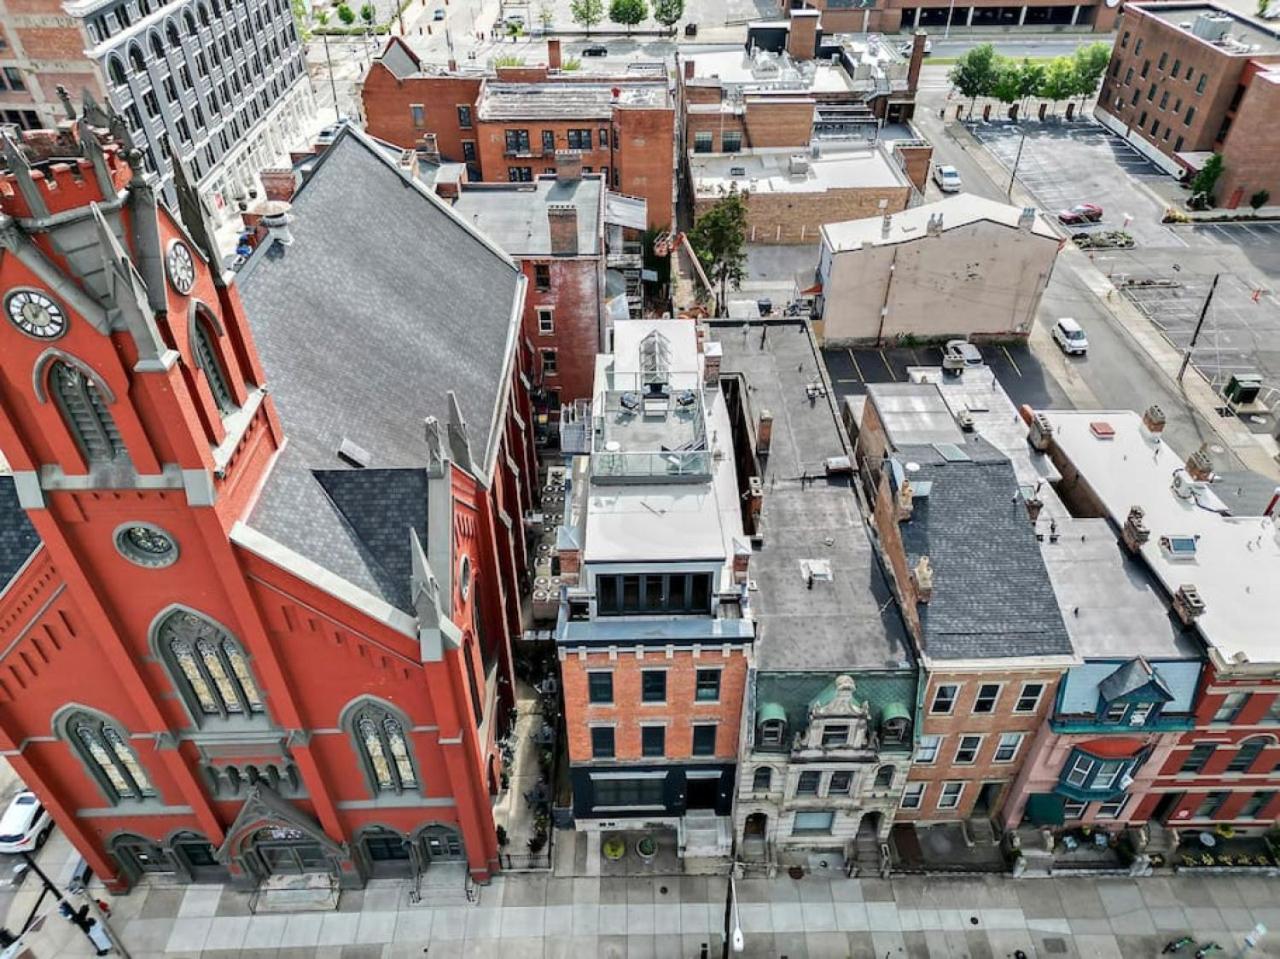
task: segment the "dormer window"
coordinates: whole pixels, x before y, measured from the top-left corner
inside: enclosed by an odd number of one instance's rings
[[[760,728],[762,745],[780,745],[783,743],[785,734],[785,722],[778,720],[767,720],[762,723]]]
[[[833,748],[848,745],[849,727],[845,724],[833,724],[829,723],[824,726],[822,736],[822,746],[826,748]]]
[[[1123,719],[1128,710],[1128,704],[1122,702],[1118,703],[1112,703],[1108,705],[1104,718],[1104,722],[1111,723],[1120,723]]]

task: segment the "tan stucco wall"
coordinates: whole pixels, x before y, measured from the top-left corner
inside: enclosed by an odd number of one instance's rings
[[[874,342],[880,327],[881,308],[887,304],[882,337],[887,343],[905,334],[924,340],[971,336],[981,339],[1020,337],[1028,335],[1058,251],[1058,240],[984,221],[896,245],[836,253],[824,286],[823,341],[834,345]]]

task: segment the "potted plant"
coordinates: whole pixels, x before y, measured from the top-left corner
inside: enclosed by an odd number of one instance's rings
[[[636,852],[640,859],[646,862],[651,862],[656,855],[657,849],[657,844],[652,835],[646,833],[637,840],[636,845]]]
[[[626,849],[625,842],[621,836],[616,835],[612,835],[605,840],[602,846],[602,852],[606,859],[612,862],[616,862],[622,859],[625,854]]]

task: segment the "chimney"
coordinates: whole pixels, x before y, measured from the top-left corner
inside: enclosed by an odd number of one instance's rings
[[[927,41],[926,31],[918,30],[914,34],[908,69],[908,91],[913,93],[917,90],[919,78],[923,63]]]
[[[1205,612],[1206,606],[1196,587],[1192,584],[1184,584],[1179,586],[1174,595],[1173,607],[1175,612],[1184,625],[1190,625]]]
[[[1185,467],[1191,479],[1198,482],[1208,482],[1212,477],[1212,464],[1206,443],[1187,457]]]
[[[292,219],[289,211],[290,207],[288,203],[278,201],[265,205],[261,222],[261,226],[266,229],[268,242],[287,247],[295,241],[288,226]]]
[[[748,491],[747,495],[748,505],[748,515],[750,519],[752,533],[758,535],[760,531],[760,518],[762,514],[763,496],[763,487],[760,477],[751,475],[748,479]]]
[[[1032,230],[1035,224],[1037,209],[1029,206],[1022,208],[1018,221],[1018,227],[1020,231],[1028,232]]]
[[[692,80],[695,76],[695,61],[690,59],[684,60],[684,71],[683,73],[685,80]]]
[[[419,154],[413,150],[402,150],[397,159],[397,166],[399,170],[411,179],[415,180],[419,179]]]
[[[717,388],[719,384],[722,353],[722,345],[717,341],[709,341],[704,344],[703,351],[704,360],[703,379],[703,386],[710,389]]]
[[[733,560],[733,578],[736,585],[747,585],[749,577],[749,566],[751,555],[751,549],[747,546],[736,542]]]
[[[1136,554],[1150,538],[1150,530],[1145,521],[1145,512],[1141,506],[1132,506],[1128,512],[1121,534],[1121,541],[1128,551]]]
[[[933,572],[928,556],[921,556],[911,571],[911,578],[915,591],[916,598],[919,603],[927,604],[931,600],[933,585]]]
[[[1028,441],[1033,448],[1039,452],[1044,452],[1048,450],[1052,442],[1053,427],[1043,413],[1035,413],[1031,419],[1028,437]]]
[[[562,581],[567,585],[573,586],[579,584],[580,574],[580,551],[576,549],[565,549],[561,548],[558,552],[559,560],[559,574]]]
[[[1142,414],[1142,426],[1149,438],[1154,438],[1164,431],[1166,423],[1166,417],[1161,407],[1156,404],[1151,404]]]
[[[927,235],[932,236],[940,236],[943,231],[943,215],[941,211],[930,215],[927,224]]]
[[[421,136],[418,142],[416,149],[421,158],[430,162],[437,163],[441,163],[441,157],[438,145],[437,135],[434,133],[426,133]]]
[[[547,47],[548,67],[552,70],[560,70],[562,65],[561,46],[561,41],[557,38],[552,38],[547,40]]]
[[[1043,507],[1043,500],[1036,495],[1033,495],[1026,498],[1024,502],[1030,522],[1035,526],[1042,511]]]
[[[578,252],[578,229],[577,208],[572,204],[553,203],[546,205],[549,225],[551,255],[556,256],[575,256]]]
[[[768,409],[762,409],[758,416],[757,431],[757,452],[766,456],[770,452],[773,421],[773,415]]]
[[[904,480],[898,491],[896,500],[895,519],[899,522],[909,521],[913,515],[914,507],[914,493],[910,480]]]
[[[291,202],[297,187],[297,177],[293,170],[288,168],[270,168],[260,171],[259,176],[263,187],[265,200]]]
[[[571,183],[581,179],[582,171],[582,154],[562,151],[555,154],[556,178],[558,183]]]
[[[887,239],[889,238],[892,226],[892,216],[886,212],[882,217],[881,234],[883,239]]]
[[[790,19],[787,46],[787,51],[794,60],[813,60],[817,53],[820,29],[820,10],[804,8],[790,10]]]

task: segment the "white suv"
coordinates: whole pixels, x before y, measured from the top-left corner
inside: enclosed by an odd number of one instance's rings
[[[1077,321],[1072,318],[1060,318],[1054,324],[1052,330],[1052,336],[1064,353],[1084,355],[1088,349],[1088,342],[1085,333]]]
[[[53,827],[51,818],[34,793],[27,791],[16,795],[0,819],[0,853],[12,854],[35,851],[41,846]]]
[[[962,191],[962,183],[960,175],[954,166],[947,165],[935,165],[933,177],[940,190],[945,193],[956,193]]]

